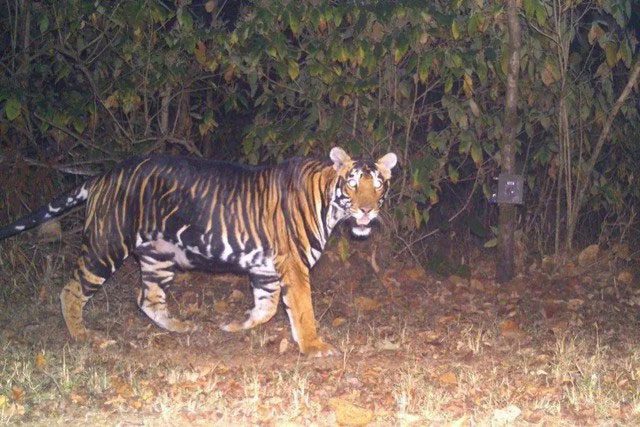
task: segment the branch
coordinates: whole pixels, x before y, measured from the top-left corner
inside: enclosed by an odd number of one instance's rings
[[[79,134],[59,125],[35,112],[34,116],[38,119],[76,139],[79,143],[87,147],[103,153],[104,154],[108,155],[110,160],[113,160],[112,153],[105,149],[97,145],[83,137]]]
[[[576,202],[576,212],[580,210],[583,204],[587,188],[590,187],[591,179],[591,175],[602,149],[609,138],[611,129],[613,122],[638,80],[640,73],[640,58],[636,62],[629,76],[629,80],[613,106],[609,115],[603,126],[603,128],[599,137],[592,155],[587,163],[585,170],[586,179],[583,186],[579,189],[579,193]]]

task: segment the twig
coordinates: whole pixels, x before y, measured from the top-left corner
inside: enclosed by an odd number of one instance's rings
[[[467,199],[464,204],[463,207],[447,220],[447,223],[450,223],[456,219],[460,214],[466,210],[476,189],[478,188],[479,173],[478,173],[472,189],[467,197]],[[439,227],[413,241],[410,245],[400,237],[398,236],[401,241],[405,243],[406,247],[400,250],[396,256],[402,254],[405,250],[409,250],[410,253],[415,257],[411,251],[410,247],[427,238],[441,231]]]
[[[101,152],[110,156],[113,154],[97,145],[89,141],[80,135],[66,128],[55,123],[49,119],[41,116],[35,111],[34,116],[40,120],[59,130],[76,139],[81,144],[93,149]],[[110,160],[114,160],[111,157]]]

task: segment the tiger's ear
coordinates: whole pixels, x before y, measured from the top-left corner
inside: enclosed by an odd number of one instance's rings
[[[397,162],[397,157],[395,153],[388,153],[376,161],[376,165],[385,179],[391,179],[391,170],[396,166]]]
[[[350,162],[352,162],[351,158],[342,148],[338,147],[333,147],[330,152],[330,157],[333,162],[334,170],[339,171],[346,165]]]

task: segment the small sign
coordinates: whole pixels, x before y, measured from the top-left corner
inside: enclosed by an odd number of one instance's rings
[[[523,175],[509,174],[504,173],[499,175],[498,179],[498,183],[497,204],[523,204]]]

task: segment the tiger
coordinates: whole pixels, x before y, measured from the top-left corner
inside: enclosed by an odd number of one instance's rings
[[[94,340],[101,334],[85,327],[82,308],[132,253],[137,258],[142,278],[136,300],[139,308],[159,327],[173,332],[191,332],[199,329],[193,322],[173,316],[167,308],[166,293],[177,271],[193,269],[213,273],[231,272],[249,275],[254,301],[244,320],[220,324],[222,330],[232,332],[249,329],[269,321],[276,313],[281,295],[291,328],[291,334],[301,353],[319,357],[339,354],[336,348],[318,336],[311,295],[310,270],[320,257],[332,232],[344,220],[356,238],[368,237],[388,193],[392,170],[397,164],[397,154],[389,153],[376,160],[354,159],[339,146],[330,150],[328,159],[295,157],[274,165],[252,166],[184,156],[152,155],[125,160],[107,173],[97,176],[11,224],[0,229],[0,240],[12,236],[56,217],[81,204],[86,204],[81,251],[71,278],[62,289],[60,299],[63,317],[71,337],[77,340]]]

